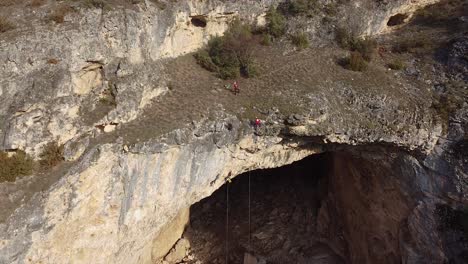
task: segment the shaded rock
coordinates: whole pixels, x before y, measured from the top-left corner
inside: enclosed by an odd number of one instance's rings
[[[187,239],[183,238],[179,239],[171,251],[165,256],[165,260],[170,263],[177,263],[183,260],[186,256],[190,247],[190,243]]]
[[[468,82],[468,60],[467,56],[468,52],[468,36],[463,36],[453,41],[453,43],[449,51],[447,59],[447,64],[451,72],[456,76],[462,79],[466,82]]]
[[[84,138],[74,141],[70,141],[65,144],[63,150],[63,158],[67,161],[72,161],[76,160],[84,153],[86,149],[89,145],[89,141],[90,141],[89,137],[84,137]]]

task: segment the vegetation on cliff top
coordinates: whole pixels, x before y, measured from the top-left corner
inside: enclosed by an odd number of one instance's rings
[[[357,37],[350,32],[346,29],[341,27],[336,30],[335,35],[336,40],[338,44],[341,48],[346,49],[350,51],[349,57],[342,59],[340,62],[341,65],[350,70],[357,71],[365,71],[368,67],[369,62],[371,62],[377,48],[377,42],[375,39],[368,37]]]
[[[254,33],[250,25],[243,23],[239,20],[235,20],[230,26],[227,32],[222,36],[216,36],[209,41],[206,49],[202,49],[194,55],[199,65],[208,70],[217,73],[218,77],[225,79],[233,79],[241,76],[249,78],[258,74],[258,65],[255,63],[254,56],[256,45],[261,44],[266,46],[271,45],[272,42],[282,37],[286,34],[286,20],[285,15],[276,8],[271,7],[266,14],[266,18],[267,22],[265,28],[257,28]],[[292,44],[301,49],[307,48],[310,45],[306,32],[297,32],[289,36]]]
[[[253,77],[257,72],[253,56],[255,41],[250,26],[242,23],[238,20],[235,20],[231,25],[229,29],[224,36],[218,36],[213,38],[209,41],[207,49],[199,52],[194,55],[200,65],[209,71],[216,72],[221,79],[233,79],[241,75],[245,77]]]
[[[267,22],[267,26],[265,30],[266,31],[265,33],[275,38],[278,38],[284,35],[286,31],[286,20],[284,16],[275,8],[271,7],[268,11],[266,15]]]

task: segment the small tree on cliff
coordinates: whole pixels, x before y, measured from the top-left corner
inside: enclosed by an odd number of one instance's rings
[[[217,72],[219,77],[225,79],[232,79],[237,77],[241,74],[246,77],[251,77],[255,75],[254,59],[255,41],[250,26],[242,23],[238,20],[235,20],[231,25],[228,31],[222,37],[218,36],[213,38],[209,41],[207,51],[203,50],[194,55],[200,65],[210,71]]]

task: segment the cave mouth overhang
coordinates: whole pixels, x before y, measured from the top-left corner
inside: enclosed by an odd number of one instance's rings
[[[245,252],[251,252],[264,257],[267,262],[286,256],[294,263],[300,260],[298,254],[292,256],[289,252],[292,248],[301,247],[303,253],[312,258],[320,253],[329,259],[339,261],[341,257],[318,238],[316,231],[316,224],[321,203],[327,193],[328,174],[332,163],[332,153],[321,153],[312,155],[288,165],[270,169],[258,169],[241,174],[228,181],[210,196],[191,206],[190,211],[190,221],[184,236],[189,242],[196,258],[205,263],[213,263],[225,257],[226,242],[229,246],[229,258],[234,263],[241,263]],[[206,248],[216,248],[207,252]]]
[[[210,185],[217,190],[205,194],[202,200],[195,200],[187,210],[186,228],[167,256],[171,255],[183,239],[190,246],[188,250],[190,256],[200,259],[207,263],[224,262],[225,254],[225,241],[229,241],[229,255],[232,263],[241,262],[246,251],[252,253],[260,259],[279,258],[292,254],[283,249],[293,250],[296,258],[313,257],[318,252],[330,259],[330,263],[397,263],[413,252],[423,259],[443,259],[443,255],[424,256],[425,245],[413,245],[412,241],[421,237],[411,229],[419,225],[429,228],[429,223],[436,224],[426,231],[437,229],[441,221],[432,208],[443,200],[433,201],[431,197],[425,196],[425,192],[438,192],[437,182],[424,165],[425,155],[422,150],[412,150],[392,144],[380,143],[354,146],[334,143],[321,144],[314,138],[307,138],[307,141],[283,140],[281,144],[295,146],[281,155],[307,150],[303,156],[284,160],[297,161],[289,165],[281,159],[271,158],[270,149],[259,157],[278,163],[279,168],[261,169],[273,165],[264,166],[245,161],[252,170],[236,175],[229,173],[222,177],[217,176],[217,184]],[[435,230],[434,240],[427,243],[435,243],[441,233]],[[226,200],[229,185],[229,207]],[[224,182],[224,177],[231,179]],[[250,200],[248,194],[250,184]],[[251,221],[249,226],[249,211]]]
[[[313,259],[315,254],[326,256],[330,263],[398,263],[415,252],[425,259],[444,259],[444,254],[427,256],[421,253],[428,249],[426,244],[435,243],[441,233],[437,228],[444,225],[435,208],[440,208],[441,199],[434,200],[423,193],[437,191],[436,180],[422,164],[420,152],[407,150],[393,145],[346,146],[330,144],[322,148],[323,152],[310,155],[292,164],[270,169],[257,169],[234,176],[209,196],[191,205],[186,227],[181,239],[189,245],[188,254],[207,263],[224,262],[227,240],[229,247],[229,257],[232,263],[240,263],[248,251],[260,261],[285,258]],[[414,233],[414,226],[420,226],[426,233],[437,232],[435,239],[415,246],[412,241],[419,239],[425,234]],[[226,198],[229,185],[229,207]],[[281,263],[292,263],[283,259]]]

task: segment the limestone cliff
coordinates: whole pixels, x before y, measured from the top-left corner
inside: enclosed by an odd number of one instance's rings
[[[436,231],[436,206],[447,204],[456,209],[468,204],[466,148],[467,106],[457,110],[447,126],[431,108],[430,92],[396,77],[388,94],[377,95],[356,89],[360,84],[347,84],[341,79],[333,83],[335,90],[318,90],[320,96],[308,98],[308,110],[286,116],[273,109],[265,113],[265,124],[257,131],[246,121],[219,105],[213,116],[181,121],[170,126],[151,120],[152,107],[164,104],[165,97],[172,89],[167,63],[177,57],[201,48],[211,36],[223,33],[233,19],[238,17],[259,25],[265,24],[265,12],[279,1],[192,1],[165,2],[165,9],[150,1],[114,8],[84,8],[78,5],[64,17],[65,23],[49,25],[34,16],[31,25],[20,20],[18,28],[0,34],[0,129],[3,150],[13,151],[24,150],[36,158],[48,142],[54,141],[64,145],[65,163],[54,169],[0,184],[0,256],[0,263],[154,263],[164,256],[181,235],[188,207],[215,191],[230,178],[248,170],[278,167],[324,151],[337,152],[327,205],[320,213],[323,236],[354,263],[423,263],[433,259],[440,263],[450,257],[445,248],[451,240],[447,233]],[[436,1],[379,1],[361,0],[351,2],[339,9],[343,23],[352,23],[357,34],[372,35],[388,31],[387,20],[401,11],[407,13]],[[23,14],[30,11],[12,6],[3,7],[0,13]],[[336,233],[344,233],[344,240],[334,241]],[[320,28],[312,22],[308,25],[311,32]],[[164,120],[171,122],[172,113],[164,113]],[[56,8],[55,1],[40,8]],[[337,216],[343,221],[335,222]]]

